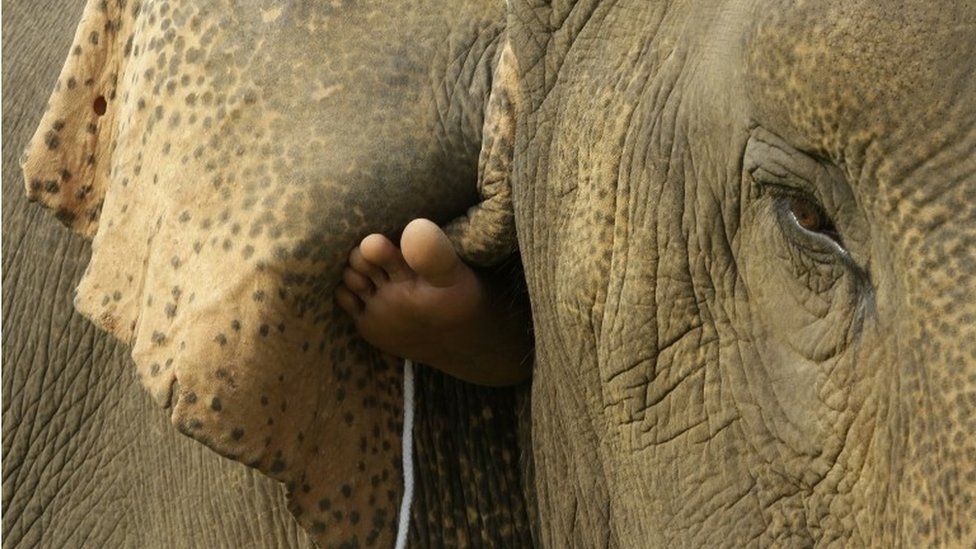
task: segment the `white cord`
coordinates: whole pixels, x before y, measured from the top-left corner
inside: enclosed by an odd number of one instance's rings
[[[404,490],[399,513],[399,523],[395,549],[405,549],[407,544],[411,507],[414,489],[413,452],[413,431],[415,404],[414,389],[414,369],[411,360],[404,360],[403,389],[403,415],[402,452],[402,467],[404,478]]]

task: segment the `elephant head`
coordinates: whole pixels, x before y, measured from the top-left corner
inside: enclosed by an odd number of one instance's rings
[[[532,394],[533,453],[543,536],[548,545],[652,546],[785,545],[972,545],[976,537],[976,246],[976,9],[971,2],[643,2],[513,2],[509,25],[520,96],[511,182],[515,220],[535,320],[536,356]]]

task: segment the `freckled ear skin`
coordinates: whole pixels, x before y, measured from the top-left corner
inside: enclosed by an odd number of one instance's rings
[[[120,8],[115,2],[104,3],[104,10],[99,2],[90,1],[86,5],[69,54],[39,126],[21,160],[29,199],[38,201],[55,212],[57,219],[89,239],[95,234],[105,194],[117,109],[109,109],[100,116],[94,108],[100,97],[110,102],[116,95],[117,80],[124,58],[119,38],[131,32],[133,18],[131,9]]]
[[[91,260],[76,293],[75,308],[101,328],[129,344],[142,383],[157,403],[169,407],[176,428],[222,455],[253,467],[288,486],[290,508],[298,521],[321,546],[391,546],[394,537],[402,483],[401,458],[402,377],[399,360],[376,353],[357,337],[351,322],[334,304],[332,294],[350,248],[368,232],[396,232],[415,216],[449,220],[472,201],[471,179],[461,179],[443,157],[445,121],[434,94],[454,75],[442,74],[432,83],[432,65],[449,74],[458,59],[481,59],[479,52],[459,56],[460,47],[489,43],[501,30],[501,6],[476,4],[407,6],[393,14],[386,4],[295,2],[264,9],[259,3],[242,3],[230,17],[221,2],[105,2],[90,0],[55,92],[23,162],[28,191],[73,229],[93,238]],[[486,206],[470,217],[514,248],[505,177],[510,139],[509,116],[489,115],[492,143],[482,153]],[[471,236],[471,258],[495,257],[502,252]],[[423,47],[413,45],[418,29],[440,34]],[[492,94],[496,101],[488,112],[509,112],[501,94]],[[100,95],[108,101],[101,117],[93,106]],[[460,22],[456,33],[445,22],[449,16]],[[426,51],[448,41],[453,49]],[[385,40],[363,40],[374,33]]]
[[[494,266],[511,256],[517,249],[514,215],[512,207],[510,174],[514,148],[514,135],[518,104],[518,90],[517,85],[518,65],[509,43],[505,41],[499,52],[493,76],[491,91],[486,105],[478,174],[478,189],[483,201],[467,210],[465,215],[454,220],[445,229],[459,253],[467,262],[482,266]]]

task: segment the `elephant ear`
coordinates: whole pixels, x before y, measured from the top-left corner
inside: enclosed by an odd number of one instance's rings
[[[382,203],[362,202],[348,188],[361,179],[340,180],[329,168],[328,147],[311,136],[329,123],[315,108],[342,91],[340,85],[313,87],[302,82],[306,73],[284,74],[276,58],[299,58],[313,39],[285,27],[279,9],[246,5],[233,14],[234,33],[227,18],[194,6],[89,0],[55,91],[23,161],[27,191],[73,229],[93,238],[91,262],[75,294],[75,307],[102,329],[128,343],[142,382],[159,405],[172,407],[172,422],[185,434],[288,485],[291,512],[321,545],[389,545],[395,532],[400,491],[401,371],[394,360],[374,352],[356,337],[351,322],[338,312],[331,297],[349,249],[360,238],[371,215],[401,227],[412,212],[389,214]],[[412,189],[403,188],[429,203],[434,201]],[[291,22],[306,29],[301,17]]]
[[[120,50],[117,43],[121,34],[131,31],[132,15],[114,5],[87,2],[68,59],[47,105],[39,127],[21,159],[22,168],[25,172],[28,198],[54,210],[59,220],[88,238],[95,234],[107,184],[109,159],[112,147],[112,131],[118,109],[107,110],[108,102],[115,99],[121,57],[111,53]]]
[[[490,91],[485,108],[481,151],[479,156],[478,187],[481,201],[445,227],[445,231],[462,257],[469,263],[486,267],[498,265],[518,251],[512,200],[511,169],[514,152],[516,118],[519,105],[518,64],[506,35],[502,35],[502,46],[497,52]]]

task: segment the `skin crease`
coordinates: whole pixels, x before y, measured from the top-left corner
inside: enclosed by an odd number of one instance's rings
[[[972,546],[976,489],[974,283],[976,103],[976,12],[966,2],[758,2],[731,0],[702,3],[614,2],[538,3],[510,2],[502,55],[494,56],[490,99],[509,96],[496,111],[486,107],[477,185],[487,205],[446,230],[462,257],[511,254],[515,228],[532,308],[535,354],[530,413],[522,416],[522,474],[536,500],[529,510],[542,546]],[[372,214],[390,226],[346,231],[323,248],[332,258],[326,278],[338,279],[346,252],[371,231],[394,234],[410,219],[425,215],[382,193],[366,193]],[[223,452],[238,452],[227,417],[247,419],[259,395],[247,402],[223,399],[219,415],[209,399],[197,406],[180,399],[183,420],[204,410],[209,442]],[[788,206],[796,195],[819,206],[837,229],[840,240],[804,230],[793,221]],[[311,529],[323,511],[314,497],[303,502],[303,524]],[[365,353],[360,342],[348,342],[351,325],[338,324],[343,349]],[[276,473],[271,453],[258,466],[272,474],[292,475],[292,461]],[[352,531],[345,522],[332,542],[348,541]],[[495,507],[480,500],[464,516]],[[410,198],[412,186],[390,186]]]

